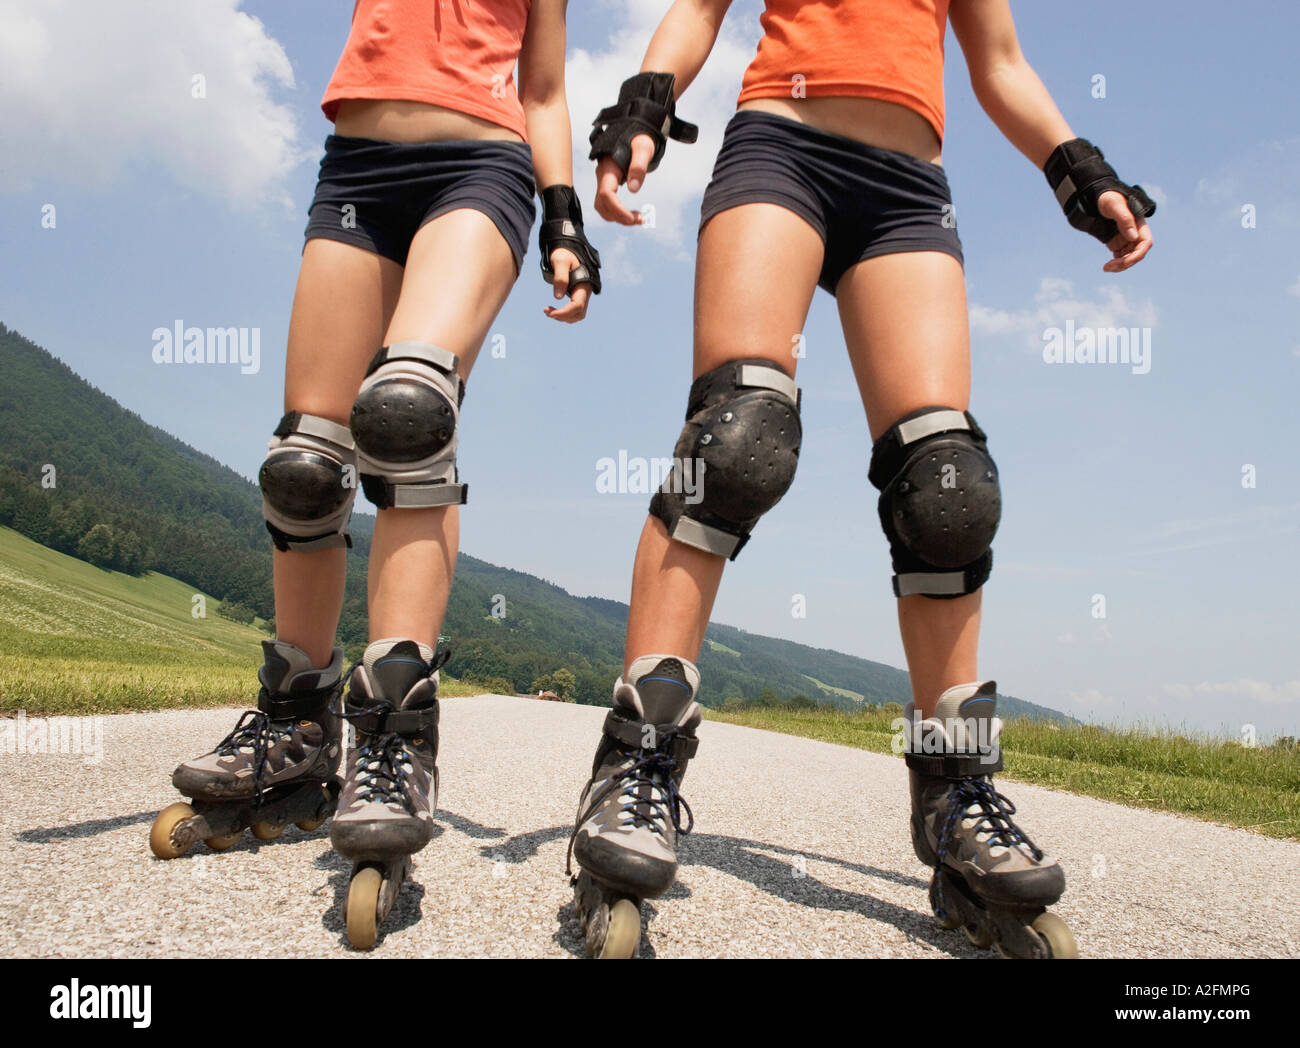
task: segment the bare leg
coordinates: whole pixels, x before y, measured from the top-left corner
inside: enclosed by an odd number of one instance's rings
[[[772,204],[748,204],[721,212],[709,221],[700,238],[696,271],[694,330],[694,378],[736,358],[762,358],[776,363],[792,378],[795,372],[794,337],[802,331],[823,259],[823,244],[817,233],[793,212]],[[677,654],[693,661],[698,657],[726,559],[670,540],[663,522],[650,516],[644,526],[635,560],[625,654],[625,674],[633,660],[644,654]]]
[[[395,305],[401,281],[402,266],[352,245],[314,238],[305,245],[290,323],[286,369],[285,410],[317,415],[347,427],[351,408],[364,374]],[[332,549],[315,552],[273,552],[273,574],[278,638],[301,648],[319,668],[329,664],[344,596],[346,550]]]
[[[867,260],[851,268],[839,282],[837,296],[845,337],[873,440],[905,413],[934,404],[966,410],[970,393],[969,339],[963,270],[954,258],[940,252],[914,252],[889,255]],[[926,717],[931,714],[943,689],[976,680],[981,596],[978,592],[951,600],[915,595],[898,600],[900,630],[911,677],[914,704]]]
[[[514,258],[506,242],[489,217],[476,210],[463,209],[450,212],[425,225],[413,240],[397,305],[384,337],[384,344],[407,340],[430,342],[459,355],[461,380],[467,379],[482,343],[516,279]],[[371,552],[368,589],[371,640],[393,637],[409,638],[435,648],[454,572],[459,536],[458,506],[423,509],[387,509],[379,511]]]

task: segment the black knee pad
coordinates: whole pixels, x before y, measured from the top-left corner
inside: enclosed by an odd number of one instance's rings
[[[801,442],[800,393],[794,381],[769,360],[747,359],[732,361],[699,377],[692,385],[685,425],[675,448],[673,469],[651,502],[650,513],[664,522],[672,539],[734,560],[760,517],[777,504],[793,482]]]
[[[458,358],[453,353],[428,343],[399,342],[381,349],[372,361],[351,413],[351,431],[356,443],[363,490],[370,501],[380,508],[424,508],[465,503],[468,487],[460,483],[456,467],[458,415],[464,389],[457,373]]]
[[[927,407],[901,418],[874,444],[869,473],[870,482],[882,492],[878,504],[880,521],[890,544],[894,570],[893,586],[896,597],[918,594],[936,598],[951,598],[975,592],[988,579],[992,564],[991,544],[1001,518],[1001,499],[996,465],[987,450],[986,436],[969,413],[942,407]]]
[[[269,445],[269,453],[259,472],[259,483],[263,496],[263,516],[277,548],[283,551],[312,551],[351,545],[347,527],[357,488],[356,455],[349,429],[321,417],[291,411],[282,418]]]

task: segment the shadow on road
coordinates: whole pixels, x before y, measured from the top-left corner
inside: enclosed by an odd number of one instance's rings
[[[661,906],[691,896],[690,873],[693,867],[707,867],[749,883],[772,896],[811,909],[856,913],[899,928],[910,940],[923,942],[942,952],[961,957],[982,956],[961,934],[939,930],[929,912],[902,907],[865,893],[832,887],[806,871],[810,864],[828,864],[866,877],[926,891],[928,882],[908,874],[756,840],[697,832],[680,838],[681,877],[664,897],[642,904],[643,933],[640,957],[654,957],[653,936],[648,934]],[[486,860],[518,865],[533,859],[544,845],[569,839],[570,825],[554,826],[513,835],[503,828],[487,826],[444,809],[435,814],[434,840],[449,830],[483,842],[478,850]],[[13,836],[24,843],[46,844],[87,837],[153,822],[156,812],[150,812],[19,831]],[[322,925],[346,944],[344,917],[351,863],[327,847],[313,862],[328,874],[327,889],[334,893],[334,904],[322,914]],[[379,942],[391,932],[419,923],[425,889],[414,879],[404,886],[392,911],[382,925]],[[552,939],[571,955],[582,956],[585,948],[571,901],[557,910],[558,927]],[[325,827],[306,834],[292,826],[279,841],[300,841],[305,837],[328,838]],[[277,841],[261,842],[246,833],[231,851],[256,851]]]
[[[909,937],[954,956],[973,957],[980,954],[959,935],[937,928],[930,913],[905,908],[870,895],[832,887],[805,871],[810,863],[828,864],[868,877],[926,891],[929,882],[904,873],[754,840],[713,834],[693,833],[680,839],[679,848],[682,876],[661,899],[642,903],[643,931],[640,957],[654,957],[653,938],[646,932],[659,913],[658,905],[691,896],[688,884],[691,867],[709,867],[749,883],[775,897],[807,908],[857,913],[897,927]],[[543,845],[568,839],[572,827],[556,826],[507,837],[494,830],[495,842],[479,849],[485,858],[519,865],[532,859]],[[559,926],[552,939],[572,955],[583,956],[584,947],[574,907],[570,902],[556,911]]]

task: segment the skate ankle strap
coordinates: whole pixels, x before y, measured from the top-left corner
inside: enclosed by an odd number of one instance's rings
[[[698,747],[698,738],[693,735],[686,734],[674,724],[655,725],[635,719],[631,719],[615,710],[607,715],[604,726],[604,733],[623,747],[664,752],[676,760],[685,760],[694,756]]]
[[[406,737],[414,737],[436,733],[438,722],[438,707],[435,703],[428,707],[417,709],[395,709],[385,706],[359,709],[355,712],[349,710],[344,715],[358,731],[368,734],[394,733]]]
[[[326,707],[332,705],[332,699],[342,683],[341,679],[321,688],[289,693],[273,693],[263,686],[258,695],[257,706],[259,710],[269,715],[272,720],[305,719],[313,719]]]
[[[987,776],[1003,770],[1002,754],[999,747],[996,757],[991,759],[988,754],[918,753],[904,753],[905,765],[920,774],[951,779],[960,779]]]

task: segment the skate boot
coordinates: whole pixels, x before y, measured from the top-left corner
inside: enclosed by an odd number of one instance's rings
[[[640,940],[642,899],[658,897],[672,886],[677,872],[676,837],[691,831],[694,816],[678,791],[689,759],[696,751],[701,711],[695,700],[701,677],[691,662],[672,656],[651,655],[638,658],[629,669],[630,684],[620,678],[614,689],[614,707],[605,719],[604,734],[595,756],[592,776],[581,797],[575,828],[570,840],[568,872],[575,890],[575,908],[590,957],[623,958],[635,956]],[[572,860],[577,859],[581,872],[573,876]],[[688,824],[680,823],[684,811]]]
[[[994,716],[996,685],[991,682],[958,685],[944,691],[933,716],[922,720],[910,702],[905,709],[905,761],[909,770],[912,809],[911,834],[917,859],[935,870],[930,888],[930,902],[941,928],[963,927],[972,944],[982,948],[994,944],[1002,956],[1024,958],[1077,958],[1077,947],[1071,931],[1059,917],[1045,910],[1064,893],[1065,875],[1056,861],[1046,856],[1012,820],[1016,807],[993,787],[991,775],[1003,767],[999,739],[1001,721]]]
[[[292,644],[278,640],[262,641],[265,662],[259,671],[260,688],[256,710],[245,711],[232,731],[212,751],[180,765],[173,774],[173,785],[192,802],[172,804],[158,815],[150,831],[150,848],[159,859],[173,859],[186,853],[201,838],[215,852],[230,848],[248,826],[258,840],[276,839],[290,821],[307,831],[315,830],[332,814],[340,790],[337,772],[341,754],[341,728],[336,707],[343,689],[341,649],[335,649],[329,666],[314,669],[308,656]]]
[[[376,943],[378,928],[391,910],[411,869],[411,855],[423,848],[432,838],[438,781],[436,761],[438,738],[437,668],[446,661],[447,652],[435,659],[433,650],[412,640],[390,639],[372,642],[352,675],[343,715],[355,728],[355,744],[348,755],[344,785],[329,835],[337,852],[353,861],[346,908],[347,936],[353,948],[369,949]]]

